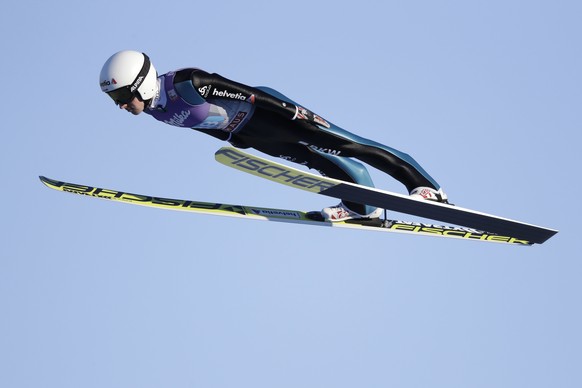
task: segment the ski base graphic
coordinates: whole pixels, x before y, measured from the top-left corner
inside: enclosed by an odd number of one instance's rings
[[[167,198],[137,194],[121,191],[71,183],[55,180],[41,176],[40,180],[48,187],[58,191],[143,206],[161,209],[185,211],[195,213],[258,220],[300,224],[338,228],[397,233],[410,235],[449,238],[468,241],[474,241],[489,242],[523,246],[530,246],[534,242],[514,237],[495,234],[477,230],[473,228],[393,220],[373,220],[334,222],[324,221],[319,212],[312,212],[240,205]]]
[[[558,231],[456,206],[436,202],[413,199],[409,196],[338,180],[313,174],[262,158],[231,147],[223,147],[215,153],[216,160],[225,165],[256,176],[289,186],[314,193],[389,210],[447,223],[490,232],[497,235],[514,236],[521,239],[540,244],[555,235]]]

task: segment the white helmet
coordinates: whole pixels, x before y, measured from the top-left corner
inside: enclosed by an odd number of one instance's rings
[[[122,104],[129,103],[135,97],[139,97],[143,102],[154,97],[157,91],[157,72],[146,54],[134,51],[120,51],[109,58],[103,66],[100,75],[100,82],[101,90],[106,93],[114,100],[116,104]]]

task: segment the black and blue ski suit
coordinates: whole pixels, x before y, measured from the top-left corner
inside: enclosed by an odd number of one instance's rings
[[[170,125],[195,129],[242,148],[252,148],[272,156],[282,158],[317,170],[325,176],[372,187],[373,182],[365,166],[351,158],[357,159],[388,174],[405,185],[409,192],[415,188],[423,186],[439,189],[438,185],[411,156],[392,148],[346,131],[301,106],[275,90],[264,87],[251,87],[199,69],[187,68],[159,76],[159,92],[144,112]],[[367,214],[373,211],[371,207],[344,201],[345,206],[358,213]]]

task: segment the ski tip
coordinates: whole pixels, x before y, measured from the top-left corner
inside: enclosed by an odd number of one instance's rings
[[[50,180],[50,179],[44,176],[40,175],[39,178],[42,183],[46,184],[51,181]]]
[[[52,187],[58,182],[51,179],[41,175],[42,176],[39,176],[40,181],[46,186],[50,188],[54,188]]]

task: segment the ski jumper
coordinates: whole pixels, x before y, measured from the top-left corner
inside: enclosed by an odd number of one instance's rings
[[[217,74],[211,74],[199,69],[189,68],[161,75],[158,79],[159,93],[144,112],[167,124],[194,129],[230,143],[236,147],[253,148],[261,152],[318,170],[322,175],[371,187],[374,186],[371,177],[363,164],[352,159],[357,159],[388,174],[405,185],[409,192],[422,185],[439,190],[439,185],[412,157],[395,149],[346,131],[301,106],[275,90],[264,87],[252,87],[229,80]],[[358,213],[367,215],[375,208],[345,201],[345,206]]]

